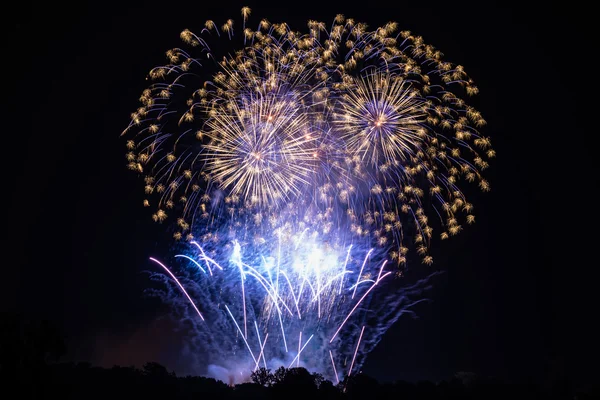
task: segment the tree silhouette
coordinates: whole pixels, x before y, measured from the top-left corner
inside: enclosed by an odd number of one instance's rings
[[[266,368],[262,367],[251,373],[251,379],[253,383],[263,386],[271,386],[274,382],[274,377],[270,370]]]
[[[143,373],[148,377],[154,380],[159,381],[163,381],[169,378],[175,377],[175,374],[173,372],[169,373],[166,367],[156,362],[149,362],[143,365]]]
[[[274,383],[283,383],[284,380],[287,374],[287,370],[285,367],[281,366],[273,373],[273,377]]]
[[[316,386],[313,377],[308,370],[302,367],[297,367],[288,369],[283,382],[284,384],[292,386],[314,387],[316,390]]]
[[[353,399],[362,399],[366,397],[372,396],[377,390],[378,382],[374,379],[365,374],[359,373],[346,378],[345,381],[344,386],[346,390],[346,394]]]
[[[315,372],[312,374],[313,381],[317,388],[319,388],[324,381],[325,380],[322,374]]]
[[[157,362],[148,362],[140,368],[115,366],[111,368],[100,368],[87,363],[58,363],[58,358],[64,353],[66,348],[56,328],[48,322],[28,320],[17,314],[2,314],[0,321],[0,377],[5,394],[18,393],[18,398],[49,398],[99,400],[115,398],[138,398],[146,400],[161,399],[278,399],[287,400],[297,398],[308,400],[376,399],[405,400],[508,400],[585,400],[597,398],[598,388],[577,392],[558,381],[554,387],[558,386],[560,390],[546,391],[531,381],[516,383],[505,383],[496,379],[460,372],[450,379],[437,383],[426,381],[415,383],[400,381],[393,383],[380,384],[374,379],[361,373],[346,377],[337,386],[327,380],[319,373],[312,373],[304,368],[279,368],[273,372],[265,367],[251,373],[252,382],[231,386],[211,378],[189,376],[179,377]]]
[[[147,363],[142,368],[117,366],[107,369],[93,366],[88,363],[50,363],[43,371],[44,378],[36,382],[35,390],[23,385],[18,389],[19,398],[49,398],[99,400],[115,398],[138,398],[146,400],[211,399],[277,399],[288,400],[298,398],[306,400],[338,400],[349,399],[372,400],[376,399],[405,400],[531,400],[589,400],[592,393],[577,393],[577,398],[563,393],[547,393],[529,382],[519,383],[505,383],[489,378],[481,378],[467,385],[457,378],[437,383],[426,381],[416,383],[404,382],[381,384],[364,374],[357,374],[346,378],[341,384],[347,390],[341,391],[329,381],[303,368],[279,369],[276,374],[284,379],[269,386],[257,383],[244,383],[231,387],[220,381],[210,378],[188,376],[178,377],[164,366],[156,363]],[[255,380],[270,376],[270,370],[257,371]]]
[[[331,381],[327,380],[323,380],[320,384],[318,390],[320,399],[325,399],[330,400],[341,399],[342,393]]]
[[[267,388],[258,384],[254,383],[243,383],[241,384],[235,385],[233,394],[235,399],[265,399],[266,395]]]

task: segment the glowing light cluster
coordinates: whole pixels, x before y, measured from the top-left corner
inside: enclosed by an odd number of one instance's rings
[[[393,271],[386,267],[387,262],[374,259],[373,249],[366,252],[356,251],[351,245],[343,252],[324,243],[316,232],[305,230],[287,239],[280,232],[266,254],[257,256],[256,248],[245,249],[235,240],[216,252],[216,258],[226,260],[219,264],[197,241],[191,241],[194,252],[174,256],[184,259],[189,268],[184,268],[181,279],[177,278],[163,262],[151,257],[175,282],[184,298],[171,291],[161,294],[165,299],[174,304],[181,313],[193,320],[194,313],[199,319],[196,328],[198,349],[215,352],[215,356],[208,359],[224,364],[233,362],[237,368],[249,372],[263,366],[267,368],[301,366],[320,371],[335,382],[353,372],[354,365],[361,366],[365,355],[375,346],[386,327],[413,306],[424,300],[416,297],[426,288],[429,277],[409,286],[398,287],[378,305],[366,307],[372,292],[392,276]],[[369,337],[363,341],[363,336],[368,325]],[[248,264],[247,258],[258,260],[255,264]],[[157,274],[156,279],[164,280],[165,275]],[[241,343],[245,352],[239,354]],[[358,339],[352,337],[360,332]]]

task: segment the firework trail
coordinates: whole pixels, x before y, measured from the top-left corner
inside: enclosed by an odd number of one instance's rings
[[[264,366],[307,366],[337,380],[358,370],[385,330],[422,298],[432,275],[411,284],[401,279],[409,257],[431,265],[431,243],[460,233],[463,223],[474,223],[473,205],[467,200],[463,187],[475,182],[483,192],[490,188],[482,173],[495,153],[488,138],[478,131],[486,123],[479,112],[462,99],[479,91],[462,67],[443,60],[441,52],[410,32],[399,31],[393,21],[374,30],[340,14],[328,29],[323,22],[308,21],[308,32],[293,31],[287,24],[261,20],[253,29],[249,20],[250,8],[242,8],[242,31],[235,31],[231,18],[220,25],[208,20],[198,34],[185,29],[180,36],[189,49],[176,48],[166,52],[168,63],[150,70],[151,85],[140,95],[141,106],[132,114],[129,126],[125,129],[128,167],[144,177],[145,206],[154,208],[153,219],[159,223],[172,218],[173,237],[185,244],[178,244],[177,264],[152,259],[166,274],[155,274],[154,278],[172,283],[160,294],[195,327],[194,347],[213,350],[203,353],[205,364],[228,360],[249,370]]]

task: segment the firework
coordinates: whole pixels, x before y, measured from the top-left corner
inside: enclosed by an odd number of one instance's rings
[[[375,255],[372,249],[365,252],[350,246],[342,252],[325,241],[315,232],[305,230],[290,236],[278,232],[271,245],[242,247],[239,242],[234,241],[212,251],[193,240],[191,252],[175,255],[184,261],[179,279],[160,260],[150,258],[169,275],[155,273],[154,278],[166,283],[171,278],[177,286],[169,285],[159,295],[174,306],[178,313],[194,326],[194,337],[190,339],[198,352],[199,364],[217,363],[230,369],[240,369],[250,372],[262,366],[269,368],[301,366],[318,371],[338,382],[345,374],[349,375],[362,365],[365,356],[374,347],[385,330],[404,313],[410,313],[409,308],[425,300],[418,296],[428,287],[430,276],[411,285],[400,285],[392,279],[395,271]],[[380,295],[373,293],[381,287]]]
[[[358,367],[392,321],[418,300],[410,300],[427,285],[427,279],[409,287],[385,282],[402,274],[409,256],[419,256],[424,264],[432,264],[431,244],[461,232],[463,223],[474,223],[473,205],[468,201],[463,188],[474,183],[485,192],[491,187],[481,174],[495,154],[489,139],[478,131],[486,123],[480,113],[463,99],[479,91],[462,67],[443,60],[441,52],[409,31],[398,31],[396,22],[369,31],[365,25],[338,14],[328,31],[323,22],[309,21],[307,33],[292,30],[286,23],[271,23],[264,18],[252,30],[247,7],[242,9],[242,32],[236,32],[231,18],[220,25],[208,20],[198,34],[185,29],[180,36],[190,49],[177,48],[167,51],[168,63],[150,70],[151,85],[145,90],[126,130],[128,167],[144,177],[145,206],[154,207],[154,221],[173,220],[173,238],[185,241],[185,253],[177,256],[195,271],[182,267],[180,287],[192,307],[204,320],[198,330],[213,347],[235,352],[242,341],[254,369],[272,359],[287,360],[297,365],[310,359],[314,368],[332,364],[336,379]],[[230,332],[216,339],[215,330]],[[176,276],[162,263],[172,279]]]
[[[250,93],[237,101],[228,103],[228,110],[219,110],[206,124],[211,128],[207,135],[211,141],[203,147],[207,152],[205,170],[216,181],[229,190],[231,196],[239,196],[242,201],[265,206],[276,204],[301,193],[302,188],[312,180],[314,157],[316,150],[314,144],[315,136],[310,134],[307,114],[299,105],[300,100],[290,93],[269,93],[265,95]]]
[[[426,115],[423,110],[425,106],[424,102],[415,98],[416,92],[410,90],[410,85],[404,84],[402,76],[379,72],[358,78],[344,96],[339,108],[338,118],[333,122],[340,127],[342,140],[346,143],[348,152],[354,156],[358,156],[358,161],[376,169],[385,166],[397,167],[406,163],[408,157],[414,156],[414,149],[419,148],[422,129],[419,123],[423,122]]]

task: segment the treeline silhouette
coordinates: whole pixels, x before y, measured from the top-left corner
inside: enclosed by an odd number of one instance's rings
[[[597,398],[597,393],[573,393],[565,388],[553,390],[544,389],[532,383],[508,383],[467,373],[458,373],[451,379],[435,383],[428,381],[414,383],[410,382],[380,383],[365,374],[358,373],[334,384],[317,373],[311,373],[303,368],[258,369],[251,374],[251,382],[233,385],[211,378],[196,376],[178,376],[164,366],[154,362],[146,363],[142,368],[116,366],[109,368],[93,366],[89,363],[58,363],[59,358],[66,353],[66,346],[58,332],[50,323],[25,320],[20,315],[0,315],[0,386],[0,397],[20,399],[30,398],[85,399],[177,399],[272,399],[285,400],[292,399],[319,400],[357,399],[366,400],[384,399],[405,400],[507,400],[561,399],[582,400]]]

